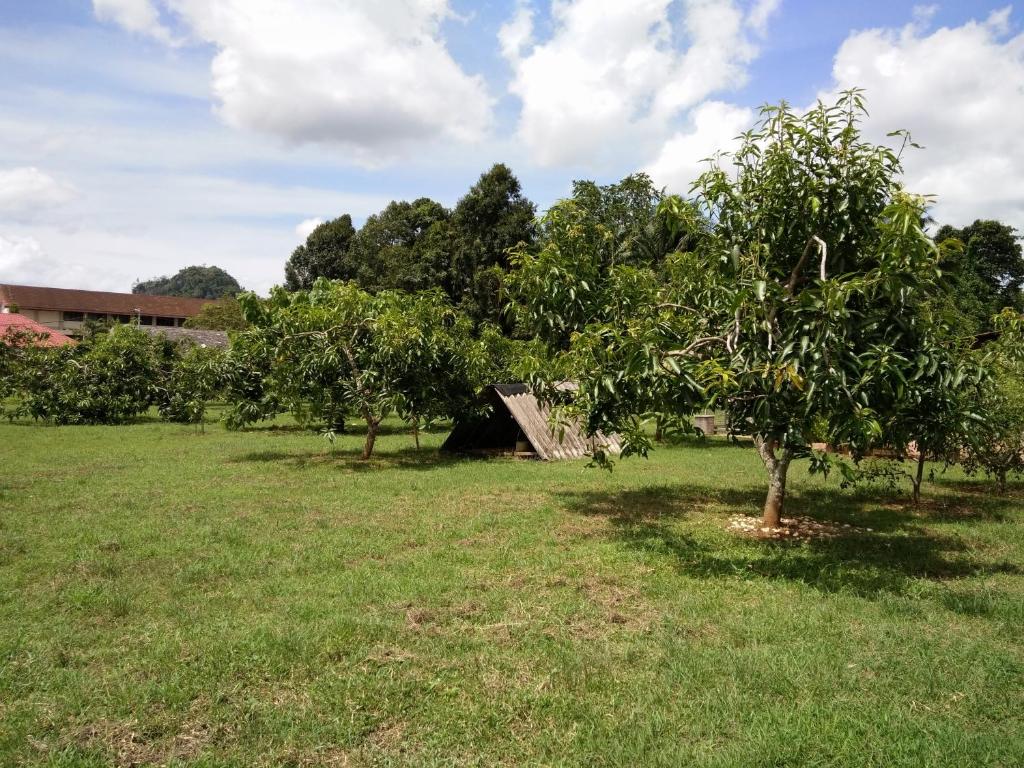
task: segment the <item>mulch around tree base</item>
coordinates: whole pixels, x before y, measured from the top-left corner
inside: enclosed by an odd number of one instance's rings
[[[760,517],[741,515],[734,515],[729,518],[727,529],[740,534],[756,538],[789,539],[831,538],[863,532],[871,532],[872,528],[861,528],[844,523],[826,522],[803,516],[783,518],[779,527],[764,527]]]

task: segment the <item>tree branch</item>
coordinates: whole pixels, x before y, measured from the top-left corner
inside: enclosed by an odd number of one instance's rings
[[[667,302],[655,305],[655,309],[664,309],[671,308],[683,310],[691,312],[695,314],[700,314],[700,312],[694,308],[676,303]]]
[[[817,234],[813,234],[806,242],[805,247],[799,260],[793,269],[785,287],[786,293],[790,296],[792,296],[799,282],[801,273],[812,250],[815,245],[817,246],[821,255],[820,264],[820,276],[822,280],[826,279],[825,267],[827,255],[827,244]]]
[[[724,336],[715,336],[713,337],[703,337],[696,340],[686,347],[678,350],[671,350],[664,353],[662,357],[685,357],[690,355],[697,350],[715,343],[727,343],[728,339]]]
[[[819,246],[821,256],[820,261],[820,278],[823,282],[826,278],[827,243],[814,234],[813,239]]]

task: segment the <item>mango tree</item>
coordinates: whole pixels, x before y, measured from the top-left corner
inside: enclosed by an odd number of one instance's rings
[[[267,382],[279,404],[293,411],[301,422],[319,420],[332,427],[353,414],[364,420],[367,430],[362,458],[370,458],[383,420],[392,410],[414,422],[454,413],[472,397],[466,352],[470,322],[448,304],[440,291],[409,294],[390,290],[373,295],[353,284],[319,279],[308,292],[289,293],[277,288],[258,316],[251,317],[271,347]]]
[[[1008,476],[1024,474],[1024,318],[1015,311],[1007,309],[995,318],[994,326],[1000,337],[986,348],[991,376],[983,389],[978,408],[982,421],[969,435],[964,447],[963,464],[968,473],[973,474],[980,471],[996,479],[1000,491],[1006,491]]]
[[[694,185],[692,201],[668,196],[659,210],[680,234],[686,253],[672,255],[660,271],[613,269],[596,296],[587,291],[583,305],[571,277],[574,268],[560,243],[521,258],[520,296],[528,315],[556,330],[577,323],[564,354],[581,386],[576,405],[592,430],[619,431],[627,451],[645,452],[650,445],[638,419],[649,410],[670,409],[681,419],[701,407],[724,409],[730,434],[751,436],[769,476],[762,524],[780,525],[789,467],[795,458],[809,455],[811,435],[822,432],[829,441],[847,445],[857,458],[882,439],[884,420],[898,411],[906,391],[895,384],[931,367],[932,348],[915,348],[907,313],[921,297],[933,295],[938,277],[936,248],[921,227],[927,199],[906,193],[900,185],[901,152],[863,140],[859,127],[865,112],[861,94],[851,90],[833,106],[821,105],[801,116],[785,105],[763,108],[760,124],[742,136],[736,153],[717,156]],[[583,258],[581,271],[590,289],[591,263]]]
[[[223,388],[226,353],[220,349],[186,342],[182,348],[176,350],[162,376],[158,387],[157,406],[161,415],[165,420],[196,425],[200,429],[204,429],[203,422],[208,402]]]
[[[132,325],[118,325],[107,331],[89,336],[79,345],[32,349],[24,361],[21,379],[20,413],[61,424],[118,424],[126,422],[146,411],[154,401],[160,376],[161,343]]]

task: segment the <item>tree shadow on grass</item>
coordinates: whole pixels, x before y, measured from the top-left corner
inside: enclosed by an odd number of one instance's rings
[[[714,489],[686,484],[616,492],[564,492],[555,497],[569,513],[595,515],[608,519],[615,539],[648,556],[670,559],[681,573],[708,578],[755,578],[799,582],[829,593],[846,592],[872,598],[883,593],[906,594],[916,579],[940,580],[999,573],[1024,574],[1020,565],[1003,559],[990,558],[956,534],[939,533],[926,527],[928,516],[862,493],[845,494],[832,490],[804,490],[787,501],[789,514],[854,525],[846,535],[798,541],[761,540],[725,533],[727,514],[756,514],[764,497],[761,489]],[[721,517],[722,536],[686,529],[686,517],[726,507]]]
[[[305,433],[311,435],[322,434],[326,425],[301,425],[296,423],[278,424],[259,423],[240,428],[236,431],[246,433]],[[406,436],[413,441],[413,432],[411,427],[405,424],[385,423],[379,427],[378,436]],[[347,436],[362,437],[366,435],[366,424],[358,422],[349,423],[345,430],[336,434]],[[421,435],[447,435],[451,430],[451,426],[447,424],[436,424],[429,427],[421,427],[419,431]]]
[[[278,463],[293,469],[325,467],[354,472],[378,471],[390,469],[417,470],[429,470],[460,465],[469,462],[487,460],[481,457],[447,453],[431,448],[407,448],[395,451],[377,452],[368,460],[364,460],[359,449],[345,450],[341,449],[299,452],[275,451],[271,450],[251,452],[226,459],[230,463]]]

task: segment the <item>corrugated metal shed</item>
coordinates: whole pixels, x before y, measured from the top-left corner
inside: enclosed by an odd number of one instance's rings
[[[567,424],[560,428],[553,428],[550,420],[551,414],[549,406],[539,401],[525,383],[489,386],[487,396],[493,412],[487,419],[458,422],[441,449],[449,451],[479,451],[495,453],[513,453],[517,441],[526,439],[537,457],[544,460],[576,459],[592,454],[597,446],[616,453],[621,449],[616,436],[608,437],[599,434],[591,438],[586,436],[578,425]],[[569,383],[560,388],[568,390],[574,389]]]

